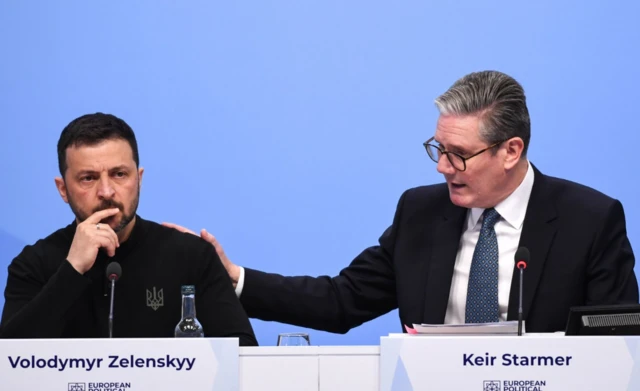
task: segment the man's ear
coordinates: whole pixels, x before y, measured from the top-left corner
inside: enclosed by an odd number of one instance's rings
[[[144,172],[144,168],[140,167],[138,170],[139,180],[139,185],[143,184],[142,183],[143,174]]]
[[[61,197],[65,203],[68,203],[68,201],[66,185],[63,178],[61,177],[55,177],[55,184],[59,193]]]
[[[505,142],[506,150],[505,158],[504,162],[505,166],[505,169],[509,170],[516,166],[520,159],[524,150],[524,144],[523,140],[519,137],[515,137],[510,139]]]

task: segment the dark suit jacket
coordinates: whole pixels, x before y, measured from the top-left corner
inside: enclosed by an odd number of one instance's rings
[[[245,268],[245,281],[241,301],[250,317],[287,323],[320,330],[341,333],[399,307],[401,324],[423,323],[440,324],[444,322],[456,257],[467,211],[451,203],[446,183],[407,190],[400,198],[392,225],[380,236],[379,245],[365,249],[337,277],[285,277]],[[564,331],[570,306],[625,303],[638,303],[638,286],[634,270],[634,256],[627,236],[624,212],[620,202],[590,188],[564,180],[543,175],[534,167],[535,177],[519,243],[530,250],[531,258],[524,275],[523,311],[527,332]],[[508,320],[517,320],[519,274],[514,271],[510,293]]]

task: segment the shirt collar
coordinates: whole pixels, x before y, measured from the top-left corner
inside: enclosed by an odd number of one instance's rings
[[[531,194],[534,180],[534,172],[530,163],[527,161],[528,166],[526,175],[520,185],[504,200],[494,207],[504,220],[515,229],[520,229],[523,224],[529,199]],[[469,210],[467,224],[470,229],[474,228],[479,221],[485,209],[483,208],[473,208]]]

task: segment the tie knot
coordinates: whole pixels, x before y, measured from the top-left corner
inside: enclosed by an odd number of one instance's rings
[[[488,208],[490,209],[486,209],[483,213],[483,221],[482,225],[484,229],[484,227],[490,228],[493,228],[500,216],[498,212],[493,208]]]

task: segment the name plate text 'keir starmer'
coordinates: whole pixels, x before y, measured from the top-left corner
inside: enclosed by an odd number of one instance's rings
[[[380,359],[380,391],[408,390],[472,390],[513,391],[547,391],[598,390],[617,391],[640,390],[640,336],[569,336],[554,334],[526,334],[522,336],[499,335],[481,336],[392,335],[381,338]]]

